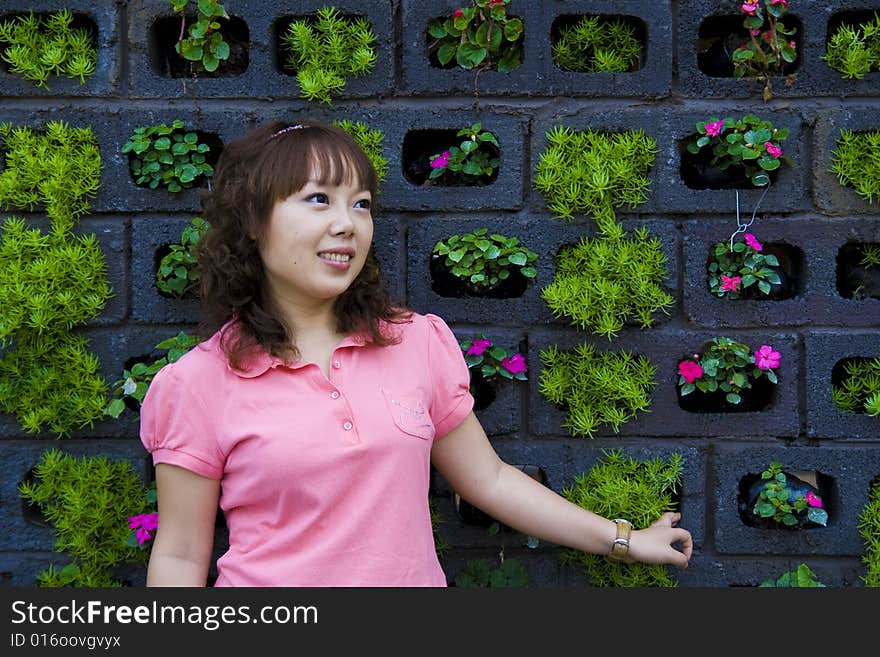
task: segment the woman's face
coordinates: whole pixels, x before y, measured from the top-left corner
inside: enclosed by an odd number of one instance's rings
[[[371,194],[355,182],[347,182],[337,186],[312,179],[298,192],[274,204],[259,247],[266,274],[268,288],[274,300],[282,306],[311,310],[324,306],[331,307],[334,300],[348,288],[363,268],[372,240]]]

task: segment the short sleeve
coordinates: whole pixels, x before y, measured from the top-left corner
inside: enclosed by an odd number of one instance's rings
[[[216,434],[203,401],[194,392],[194,387],[186,382],[177,370],[179,363],[167,364],[155,374],[142,403],[140,413],[140,437],[144,446],[152,455],[154,464],[165,463],[175,465],[212,479],[220,479],[223,473],[224,459],[217,444]]]
[[[470,374],[458,341],[450,328],[440,317],[432,314],[426,314],[427,326],[427,346],[428,370],[432,379],[433,396],[430,406],[430,413],[435,429],[435,438],[440,438],[459,425],[473,409],[474,401],[469,389],[470,383]]]

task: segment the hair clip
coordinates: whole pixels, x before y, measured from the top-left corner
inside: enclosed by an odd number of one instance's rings
[[[280,129],[271,135],[270,139],[273,139],[288,132],[299,129],[303,129],[305,126],[301,124],[291,125]]]

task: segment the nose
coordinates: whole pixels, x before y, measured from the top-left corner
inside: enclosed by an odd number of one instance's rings
[[[348,235],[353,234],[356,225],[352,214],[353,210],[345,207],[341,207],[334,212],[333,219],[330,225],[330,232],[334,235]]]

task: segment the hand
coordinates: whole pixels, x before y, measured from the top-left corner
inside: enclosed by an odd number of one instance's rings
[[[630,540],[630,546],[626,561],[631,562],[669,564],[683,569],[687,567],[693,550],[693,541],[690,533],[686,530],[676,526],[681,517],[679,512],[667,512],[645,529],[633,531]],[[681,549],[676,549],[672,544],[679,544]]]

